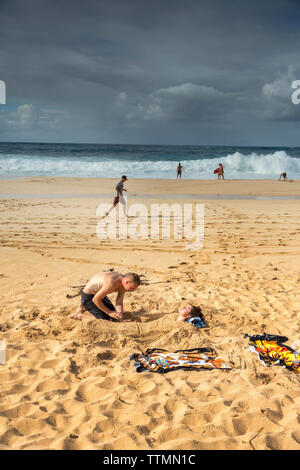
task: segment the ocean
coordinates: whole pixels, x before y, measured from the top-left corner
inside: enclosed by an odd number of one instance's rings
[[[182,179],[215,179],[214,171],[219,163],[223,163],[225,179],[277,179],[282,171],[286,171],[288,178],[296,179],[300,178],[300,147],[251,147],[217,146],[183,146],[88,144],[25,143],[0,143],[0,179],[37,176],[58,177],[81,177],[118,178],[124,174],[129,178],[176,178],[177,165],[180,161],[183,167]]]

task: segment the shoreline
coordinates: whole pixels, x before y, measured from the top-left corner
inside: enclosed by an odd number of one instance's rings
[[[241,196],[250,196],[255,198],[268,196],[275,197],[283,197],[300,196],[300,180],[281,181],[267,180],[194,180],[158,179],[142,179],[137,178],[131,179],[129,178],[125,185],[128,197],[142,197],[159,196],[164,198],[173,196],[177,197],[182,195],[192,197],[198,197],[207,198],[211,196],[218,198],[222,195],[226,197]],[[9,195],[9,194],[22,196],[31,195],[37,195],[41,197],[48,195],[51,197],[60,196],[71,195],[75,197],[80,197],[87,195],[86,197],[97,197],[104,194],[111,198],[115,191],[115,186],[119,178],[88,178],[58,177],[54,178],[48,177],[27,177],[25,178],[0,180],[0,197]]]
[[[149,200],[154,199],[183,199],[196,200],[197,198],[200,200],[210,200],[214,201],[231,200],[260,200],[264,201],[281,200],[285,201],[290,200],[300,200],[300,195],[283,196],[269,196],[249,195],[227,194],[175,194],[170,195],[148,194],[139,194],[138,196],[134,195],[129,198],[134,199],[145,199]],[[1,194],[0,192],[0,199],[73,199],[85,199],[102,198],[109,199],[111,198],[111,194],[59,194],[25,194],[9,193]]]

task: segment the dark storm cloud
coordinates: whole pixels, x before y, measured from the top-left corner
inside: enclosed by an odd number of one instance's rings
[[[0,140],[36,140],[168,143],[224,143],[278,143],[284,139],[289,123],[300,121],[300,107],[291,103],[291,80],[300,78],[299,59],[300,54],[299,9],[297,2],[290,0],[240,1],[158,1],[90,0],[86,1],[66,0],[5,0],[0,3],[0,78],[6,82],[8,104],[0,109]],[[254,130],[257,141],[249,141],[249,125]],[[275,121],[282,121],[282,134],[278,133]],[[288,135],[299,143],[296,130]]]

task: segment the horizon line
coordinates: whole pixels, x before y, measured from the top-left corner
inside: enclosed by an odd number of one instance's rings
[[[98,145],[133,146],[172,147],[237,147],[244,148],[248,147],[257,148],[300,148],[300,144],[298,145],[260,145],[232,144],[224,144],[226,145],[218,144],[166,144],[132,143],[120,143],[80,142],[66,142],[28,141],[1,141],[0,139],[0,144],[25,144],[60,145]]]

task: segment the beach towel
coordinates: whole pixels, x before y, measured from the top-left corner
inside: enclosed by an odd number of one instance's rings
[[[207,325],[204,320],[203,318],[199,317],[194,317],[192,318],[188,318],[186,321],[194,326],[198,328],[202,328],[207,327]]]
[[[288,341],[288,338],[284,336],[275,335],[264,333],[261,335],[255,335],[251,336],[247,334],[243,337],[248,337],[251,345],[250,350],[257,353],[259,359],[265,366],[269,367],[275,365],[283,366],[296,373],[300,373],[300,354],[288,346],[281,343]]]
[[[216,352],[211,348],[195,348],[193,349],[179,350],[172,352],[162,349],[147,349],[145,353],[136,353],[131,355],[130,359],[134,361],[134,366],[137,372],[148,371],[160,373],[166,373],[174,370],[183,369],[187,370],[210,369],[224,369],[228,370],[232,369],[223,360],[218,357]]]

